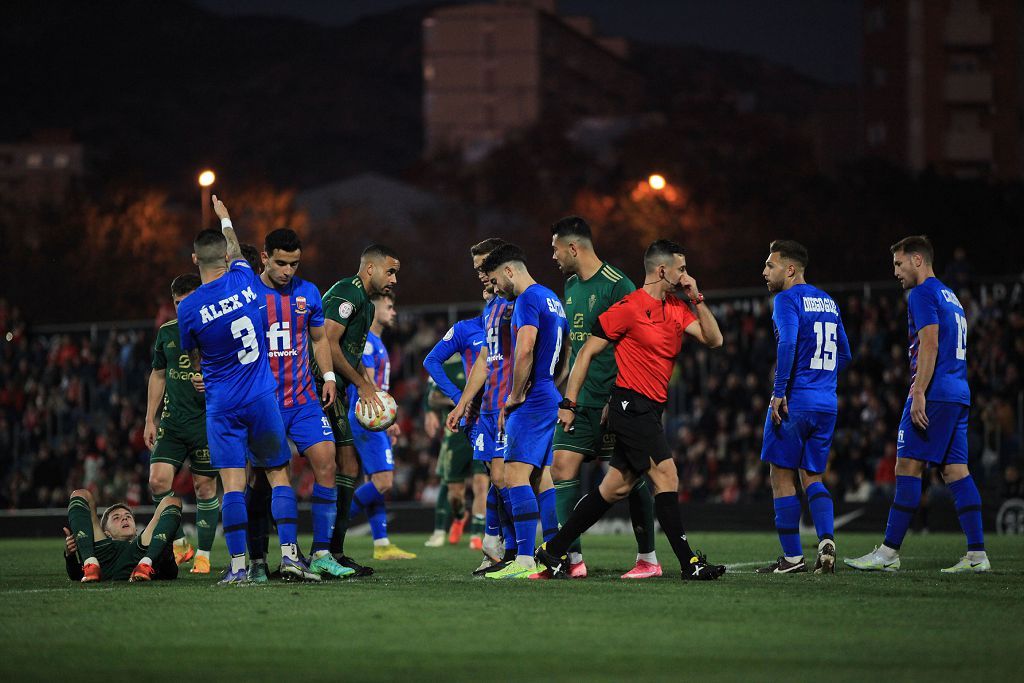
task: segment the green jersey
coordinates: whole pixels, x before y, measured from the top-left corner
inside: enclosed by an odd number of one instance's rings
[[[375,308],[374,304],[370,301],[360,277],[355,276],[338,281],[323,295],[323,309],[325,317],[345,326],[345,330],[340,340],[340,345],[345,358],[355,370],[362,371],[362,358],[369,330],[373,321]],[[339,385],[345,385],[349,383],[339,376]]]
[[[575,274],[567,280],[565,287],[564,306],[570,327],[570,338],[571,348],[570,365],[575,362],[576,356],[590,335],[598,316],[629,293],[635,290],[635,286],[623,272],[603,262],[598,271],[585,282]],[[577,402],[581,407],[604,407],[617,374],[613,348],[608,348],[593,358]]]
[[[158,370],[166,370],[166,386],[160,423],[164,427],[192,428],[197,422],[205,427],[205,400],[204,395],[196,391],[190,380],[198,374],[192,367],[190,357],[181,347],[178,321],[174,319],[164,324],[158,330],[153,350],[152,368]]]

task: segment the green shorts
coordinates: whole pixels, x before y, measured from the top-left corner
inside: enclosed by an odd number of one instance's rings
[[[95,556],[99,563],[101,574],[103,580],[127,580],[138,563],[145,556],[146,548],[141,545],[141,536],[136,536],[132,541],[120,541],[107,538],[96,540],[94,546]]]
[[[189,467],[192,474],[209,477],[217,477],[217,471],[211,465],[205,423],[185,428],[174,425],[159,426],[155,445],[150,458],[150,463],[165,463],[173,466],[176,474],[188,459]]]
[[[334,434],[335,444],[339,446],[354,446],[354,440],[348,417],[347,387],[339,384],[336,399],[331,406],[324,408],[324,412],[329,421]],[[322,396],[322,386],[318,384],[317,391]]]
[[[577,408],[573,432],[566,433],[560,423],[556,426],[553,439],[553,451],[563,450],[581,454],[587,462],[597,459],[604,461],[610,460],[615,444],[615,436],[604,429],[601,423],[603,408],[587,407],[581,406]]]
[[[439,469],[444,462],[444,472],[439,474],[446,483],[462,483],[473,473],[473,448],[466,434],[462,432],[451,432],[446,429],[439,456]]]

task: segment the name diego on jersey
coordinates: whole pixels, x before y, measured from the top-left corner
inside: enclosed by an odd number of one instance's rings
[[[221,317],[225,314],[243,307],[246,304],[256,300],[256,295],[250,286],[239,292],[219,301],[214,304],[209,304],[201,307],[199,311],[202,324],[207,324]],[[244,296],[244,303],[239,299]]]
[[[835,303],[831,298],[813,297],[802,297],[803,310],[806,312],[824,312],[839,315],[838,309]]]

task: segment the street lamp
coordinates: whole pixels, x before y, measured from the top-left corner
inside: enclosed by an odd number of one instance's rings
[[[210,188],[216,179],[215,173],[208,169],[201,172],[198,177],[198,182],[201,188],[202,230],[209,227],[210,214],[211,192]]]
[[[665,188],[666,184],[666,180],[662,175],[658,174],[651,174],[648,179],[648,183],[652,190],[656,191],[660,191]]]

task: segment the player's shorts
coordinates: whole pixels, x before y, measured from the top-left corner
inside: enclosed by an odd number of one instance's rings
[[[287,409],[281,409],[281,414],[287,437],[294,442],[299,452],[303,453],[313,445],[323,442],[334,442],[333,432],[329,420],[318,402],[310,402],[303,405]]]
[[[634,391],[614,386],[610,397],[608,421],[608,431],[616,436],[610,465],[621,471],[629,470],[639,474],[648,471],[651,461],[659,463],[671,457],[662,421],[664,404],[656,402]]]
[[[928,401],[925,406],[929,424],[926,430],[920,430],[912,424],[910,413],[912,401],[908,398],[900,422],[897,441],[897,457],[924,461],[935,465],[964,464],[968,463],[968,426],[969,406],[948,402]]]
[[[173,466],[176,474],[188,459],[190,471],[197,476],[216,477],[218,472],[211,466],[205,423],[199,423],[189,428],[171,424],[162,423],[158,428],[156,441],[149,463],[164,463]]]
[[[538,468],[550,466],[553,460],[552,444],[556,419],[556,410],[527,412],[520,409],[514,411],[506,418],[505,427],[507,442],[505,453],[505,462],[518,462],[527,463]]]
[[[353,445],[354,443],[349,417],[349,407],[347,401],[347,387],[339,383],[337,387],[337,397],[332,405],[323,409],[333,433],[337,446]],[[317,384],[318,395],[322,395],[322,385]]]
[[[505,435],[498,433],[497,428],[498,413],[482,413],[476,422],[475,433],[473,440],[473,456],[475,460],[489,463],[493,457],[505,458],[506,442]]]
[[[269,392],[244,406],[218,414],[206,413],[207,432],[212,466],[217,469],[244,468],[247,462],[258,468],[271,468],[283,466],[290,461],[291,453],[286,438],[283,420],[274,392]]]
[[[446,483],[462,483],[469,477],[473,470],[474,456],[472,444],[470,440],[471,435],[464,432],[451,432],[446,430],[445,437],[442,442],[438,461],[445,460],[445,472],[439,474]]]
[[[614,449],[615,438],[601,423],[602,408],[578,406],[572,432],[566,432],[561,424],[557,425],[554,432],[553,447],[554,451],[564,450],[583,455],[586,462],[598,459],[605,461],[610,459]]]
[[[802,469],[816,474],[824,472],[826,468],[836,422],[836,414],[818,411],[790,411],[780,425],[776,426],[771,419],[771,409],[769,408],[764,427],[761,460],[788,469]]]
[[[394,470],[394,463],[390,437],[386,431],[376,432],[365,429],[354,417],[354,413],[350,412],[348,421],[350,426],[353,442],[364,470],[368,474]]]

